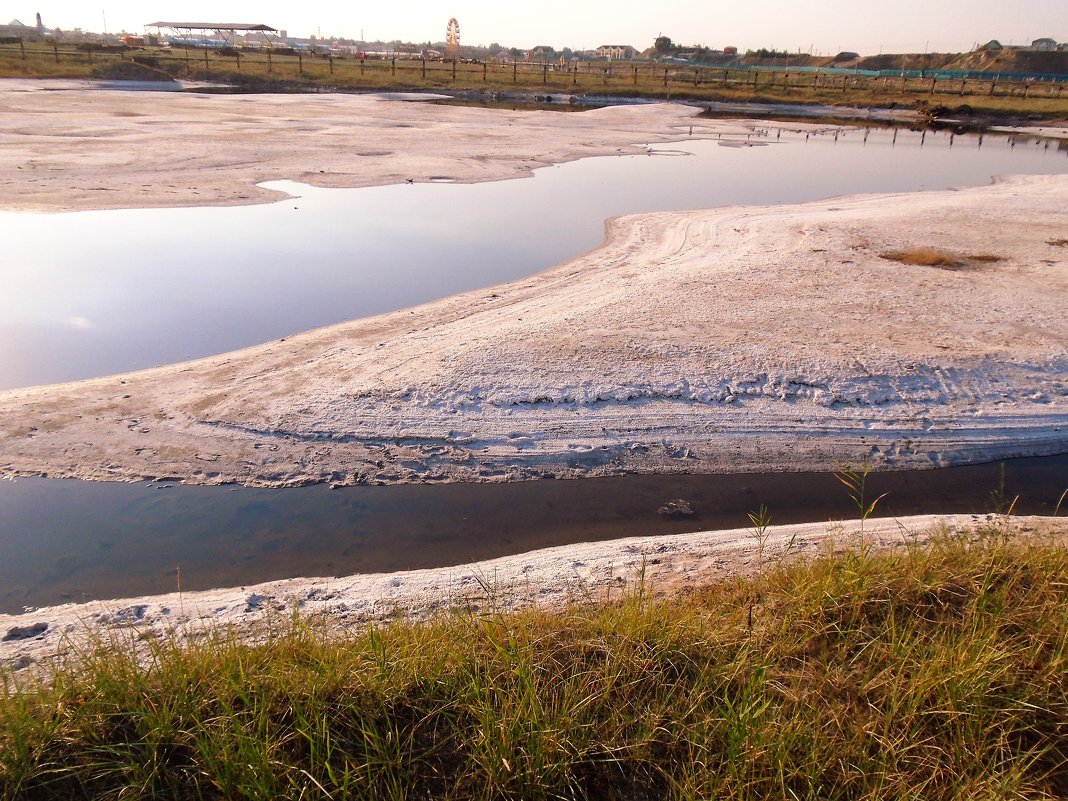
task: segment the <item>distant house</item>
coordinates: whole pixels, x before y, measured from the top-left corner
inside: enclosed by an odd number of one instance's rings
[[[13,19],[6,25],[0,25],[0,37],[28,40],[34,40],[39,39],[41,35],[36,28],[26,25],[17,19]]]
[[[537,61],[547,61],[554,60],[556,50],[551,46],[536,46],[527,53],[528,60]]]
[[[738,48],[735,46],[726,46],[723,50],[724,55],[734,56],[738,55]]]
[[[1044,51],[1053,51],[1057,49],[1058,45],[1056,40],[1049,38],[1041,38],[1033,41],[1031,45],[1031,50]]]
[[[596,57],[611,60],[625,60],[632,59],[636,56],[638,52],[634,47],[627,45],[602,45],[596,49]]]
[[[1004,48],[1002,44],[997,40],[991,40],[979,48],[980,51],[1002,51]]]

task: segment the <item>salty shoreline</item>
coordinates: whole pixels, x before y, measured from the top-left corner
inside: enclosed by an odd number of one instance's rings
[[[511,480],[640,472],[672,473],[826,469],[867,459],[881,469],[902,469],[1068,451],[1068,245],[1068,178],[1009,178],[992,186],[949,192],[843,198],[801,205],[637,215],[609,221],[604,246],[527,279],[202,360],[118,376],[0,393],[0,476],[43,475],[126,481],[155,477],[210,484],[236,482],[258,486]],[[43,210],[264,203],[277,196],[254,184],[281,177],[320,186],[362,186],[446,176],[459,181],[495,180],[529,174],[537,166],[591,155],[638,150],[634,143],[723,134],[744,138],[752,122],[696,120],[696,109],[671,105],[618,107],[567,115],[388,103],[365,96],[156,96],[95,90],[65,92],[61,102],[43,92],[0,93],[2,209]],[[424,587],[420,574],[284,582],[171,598],[64,607],[40,638],[15,639],[0,652],[4,664],[31,664],[80,627],[99,632],[130,623],[168,630],[202,617],[173,617],[174,603],[212,610],[203,619],[247,625],[252,614],[295,607],[357,622],[379,608],[419,613],[418,597],[440,600],[445,575],[454,598],[487,570],[545,574],[536,601],[556,604],[626,573],[656,549],[712,548],[702,537],[739,547],[750,531],[569,547],[540,564],[538,554],[445,573]],[[745,564],[705,553],[680,572],[701,582]],[[944,264],[908,264],[891,257],[920,249],[946,256]],[[580,561],[593,566],[578,585],[564,580]],[[3,631],[29,623],[29,616],[0,616]]]
[[[701,120],[698,108],[671,103],[605,107],[576,113],[444,106],[374,94],[232,95],[124,91],[73,87],[70,80],[47,92],[48,81],[0,81],[0,111],[6,124],[0,130],[0,210],[50,212],[110,209],[245,205],[277,201],[285,195],[258,185],[282,179],[325,188],[349,188],[441,180],[470,183],[530,176],[536,168],[591,156],[642,153],[644,144],[723,134],[744,137],[756,127],[742,120]],[[821,130],[828,126],[790,122],[789,128]]]
[[[286,486],[320,482],[340,485],[565,478],[626,473],[700,473],[835,469],[842,463],[868,460],[879,469],[911,469],[1068,452],[1068,246],[1068,176],[1033,176],[957,191],[842,198],[799,205],[634,215],[610,221],[603,246],[530,278],[201,360],[130,374],[0,393],[0,474],[119,480],[162,478],[193,483]],[[945,263],[908,264],[912,251],[937,254]]]
[[[251,641],[295,614],[320,620],[339,630],[398,619],[423,620],[440,613],[502,613],[532,607],[556,610],[570,603],[607,601],[642,584],[655,597],[677,595],[732,576],[748,575],[786,558],[809,558],[853,543],[859,538],[877,548],[921,544],[940,531],[972,537],[980,525],[1009,533],[1062,540],[1068,535],[1068,518],[955,515],[928,515],[903,518],[771,526],[760,537],[753,528],[646,537],[555,547],[468,565],[393,573],[330,578],[296,578],[250,586],[47,607],[16,615],[0,614],[0,667],[19,671],[48,665],[50,659],[75,657],[98,643],[132,647],[151,639],[182,641],[229,627]]]

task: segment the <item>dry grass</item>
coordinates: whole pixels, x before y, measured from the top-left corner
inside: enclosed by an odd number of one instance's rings
[[[906,264],[921,266],[941,267],[953,269],[962,266],[961,257],[952,253],[934,248],[926,247],[920,247],[904,251],[893,251],[880,254],[881,258]]]
[[[849,75],[832,76],[794,71],[787,76],[781,71],[754,72],[711,67],[669,66],[642,62],[578,64],[575,70],[547,70],[536,64],[521,64],[515,73],[511,65],[460,65],[400,60],[394,65],[387,61],[319,58],[275,55],[269,62],[262,52],[234,57],[196,52],[149,50],[145,54],[177,78],[224,80],[235,74],[249,91],[308,91],[320,87],[378,89],[413,89],[428,88],[469,91],[642,96],[659,99],[754,100],[790,103],[822,103],[847,106],[904,105],[925,109],[937,108],[953,112],[940,101],[965,106],[960,113],[1035,114],[1054,116],[1068,114],[1068,96],[1055,84],[1036,86],[1000,80],[994,97],[990,82],[970,81],[963,95],[958,81],[943,81],[933,94],[930,79],[897,80]],[[64,45],[57,55],[52,49],[28,45],[25,59],[17,45],[0,46],[0,77],[86,77],[100,64],[120,57],[114,54],[88,54]]]
[[[881,253],[880,258],[910,265],[935,267],[952,270],[957,270],[972,266],[995,263],[1004,261],[1004,257],[990,253],[970,254],[959,254],[932,247],[918,247],[902,251],[892,251]]]
[[[862,543],[805,563],[772,566],[754,579],[725,582],[680,599],[653,601],[640,581],[624,598],[552,612],[445,615],[426,624],[399,623],[338,638],[303,620],[283,620],[265,644],[247,646],[225,630],[189,646],[156,641],[148,664],[135,658],[135,630],[126,646],[101,647],[60,665],[52,685],[0,697],[0,796],[5,798],[606,799],[1044,799],[1068,795],[1068,554],[1058,543],[1008,539],[998,527],[881,553]]]

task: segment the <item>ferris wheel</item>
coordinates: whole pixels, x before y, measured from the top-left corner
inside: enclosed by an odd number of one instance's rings
[[[460,39],[460,33],[459,24],[456,18],[449,18],[446,34],[446,58],[453,60],[457,59],[459,55]]]

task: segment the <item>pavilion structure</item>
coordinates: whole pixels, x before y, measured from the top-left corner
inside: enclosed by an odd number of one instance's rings
[[[236,35],[258,32],[263,34],[266,41],[270,43],[269,33],[278,34],[278,29],[264,24],[242,23],[190,22],[180,22],[158,21],[146,24],[145,28],[156,28],[160,35],[169,35],[192,38],[205,37],[212,37],[219,40],[229,47],[234,47]]]

